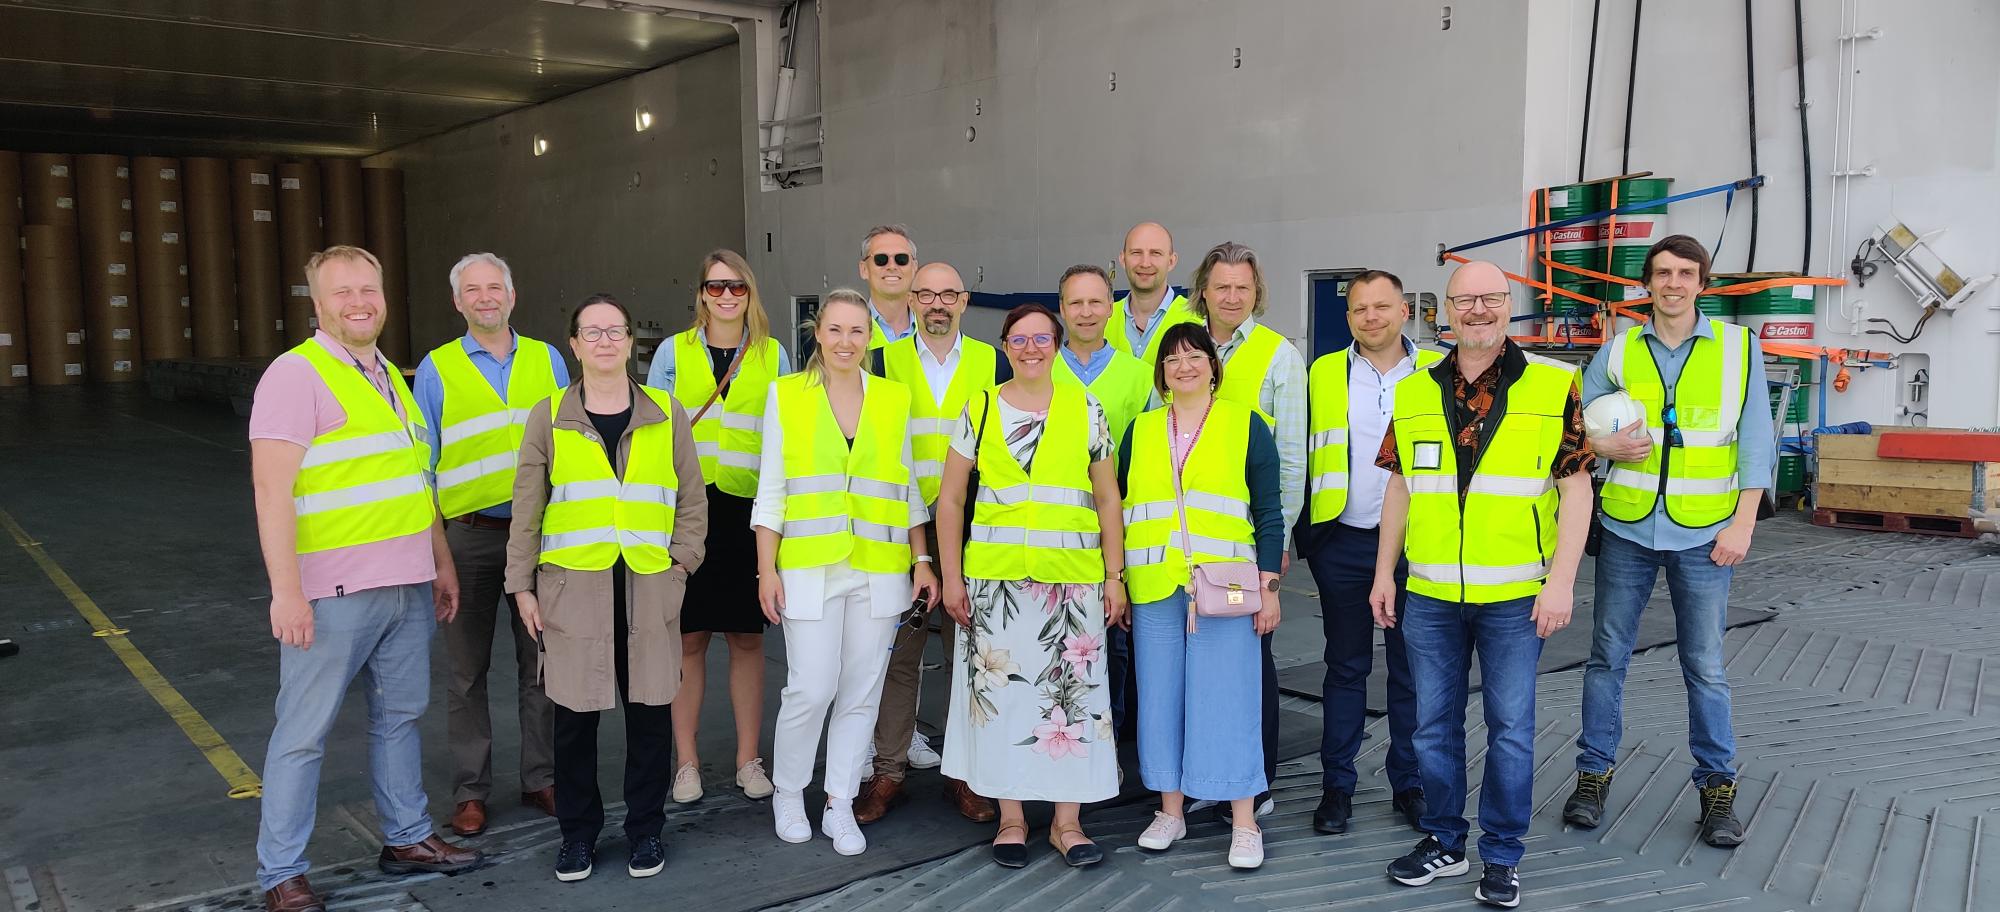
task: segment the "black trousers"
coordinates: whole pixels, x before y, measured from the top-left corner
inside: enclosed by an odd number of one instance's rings
[[[624,569],[622,563],[614,570],[614,658],[620,702],[624,711],[626,742],[623,795],[628,808],[624,828],[628,839],[660,836],[664,825],[664,810],[671,786],[673,737],[670,707],[629,703],[626,698],[629,667]],[[579,712],[555,704],[553,721],[555,805],[563,840],[595,842],[604,824],[604,804],[597,780],[599,711]]]

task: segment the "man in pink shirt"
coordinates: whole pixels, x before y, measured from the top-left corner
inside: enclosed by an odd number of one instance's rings
[[[344,693],[357,674],[368,674],[371,773],[385,844],[377,863],[386,873],[455,872],[479,865],[483,855],[439,839],[428,817],[417,723],[428,703],[430,639],[438,624],[457,614],[457,579],[431,493],[428,454],[431,436],[400,374],[375,347],[388,314],[378,259],[360,247],[336,246],[315,255],[305,267],[319,327],[315,336],[278,358],[265,370],[254,397],[249,432],[259,537],[271,585],[271,631],[281,644],[276,719],[264,767],[257,873],[268,912],[323,912],[324,906],[307,881],[304,850],[314,825],[320,762]]]

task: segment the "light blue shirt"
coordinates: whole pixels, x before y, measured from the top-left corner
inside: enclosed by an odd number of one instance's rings
[[[909,314],[910,322],[908,327],[899,331],[887,322],[871,300],[869,304],[870,315],[884,336],[888,343],[893,343],[913,335],[916,330],[918,317],[913,308]],[[911,302],[915,304],[912,297]]]
[[[1087,386],[1094,382],[1111,363],[1116,350],[1107,343],[1103,343],[1090,355],[1087,361],[1080,360],[1077,354],[1067,345],[1061,348],[1062,357],[1079,379]]]
[[[1178,297],[1184,296],[1185,291],[1170,285],[1165,290],[1159,309],[1155,310],[1147,327],[1143,330],[1139,328],[1131,308],[1132,297],[1130,293],[1114,301],[1115,312],[1124,314],[1122,318],[1128,342],[1132,345],[1131,353],[1144,360],[1143,354],[1150,343],[1151,337],[1159,332],[1164,322],[1162,318]]]
[[[510,339],[515,342],[504,358],[497,358],[489,352],[468,332],[460,342],[476,369],[502,399],[506,398],[513,360],[519,337],[510,330]],[[431,357],[427,354],[417,369],[413,393],[421,413],[434,433],[441,433],[444,391],[441,379]],[[552,344],[548,346],[556,387],[567,387],[570,381],[566,363],[558,350]],[[511,518],[511,503],[503,503],[477,511],[481,515],[501,519]],[[430,456],[432,471],[436,469],[441,447],[432,447]]]
[[[1776,459],[1774,417],[1769,407],[1767,373],[1761,355],[1750,359],[1746,401],[1736,428],[1739,484],[1745,488],[1769,488],[1773,482]],[[1638,545],[1657,551],[1677,551],[1706,546],[1728,522],[1696,530],[1680,526],[1665,516],[1665,499],[1660,498],[1651,516],[1632,524],[1604,516],[1603,528]],[[1655,333],[1652,322],[1645,325],[1639,337],[1648,345],[1664,384],[1670,388],[1676,384],[1697,338],[1715,338],[1707,318],[1697,321],[1694,333],[1670,351]],[[1607,360],[1609,345],[1600,349],[1582,372],[1581,401],[1586,406],[1597,398],[1617,390],[1608,374]]]
[[[646,386],[672,394],[678,371],[676,337],[669,337],[655,352],[646,381]],[[777,375],[782,376],[793,372],[789,355],[781,342],[778,346],[779,355]],[[708,350],[705,329],[697,328],[696,333],[706,355]],[[700,408],[700,403],[683,403],[683,408],[691,411]],[[713,362],[704,365],[713,377]]]

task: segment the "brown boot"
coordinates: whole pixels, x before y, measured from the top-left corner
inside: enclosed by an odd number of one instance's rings
[[[379,869],[389,874],[432,873],[457,873],[476,867],[484,861],[483,853],[447,843],[434,833],[421,842],[404,846],[384,846],[378,860]]]
[[[972,822],[981,823],[991,822],[997,819],[997,808],[992,801],[973,792],[966,783],[948,777],[945,781],[944,796],[952,801],[961,815]]]
[[[856,821],[862,824],[870,824],[882,818],[890,810],[907,800],[900,782],[877,776],[863,782],[860,796],[853,802],[853,810]]]
[[[553,818],[557,816],[555,805],[555,791],[552,785],[538,790],[520,793],[523,805],[537,810],[546,816]]]
[[[299,875],[282,882],[264,893],[264,901],[267,912],[325,912],[325,907],[308,882],[304,875]]]
[[[484,832],[487,824],[487,814],[485,803],[479,800],[468,800],[458,804],[449,824],[450,829],[457,835],[464,837],[477,836]]]

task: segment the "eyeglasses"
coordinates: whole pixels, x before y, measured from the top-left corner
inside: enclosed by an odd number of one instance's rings
[[[892,254],[878,253],[871,258],[876,267],[885,267],[891,262]],[[899,266],[908,266],[913,258],[907,253],[895,253],[893,257],[895,264]]]
[[[1031,335],[1013,335],[1006,338],[1005,342],[1010,349],[1017,350],[1025,349],[1032,343],[1034,347],[1043,348],[1051,346],[1054,342],[1054,336],[1050,333],[1039,333]]]
[[[955,305],[965,293],[958,290],[944,290],[940,291],[924,290],[915,291],[916,300],[920,304],[927,305],[935,303],[942,303],[948,306]]]
[[[1497,309],[1510,305],[1512,293],[1503,291],[1480,294],[1471,294],[1452,296],[1447,299],[1453,308],[1460,311],[1468,311],[1479,305],[1492,309]]]
[[[580,327],[577,334],[582,341],[594,343],[608,337],[612,341],[622,341],[628,336],[628,328],[620,325],[611,327]]]
[[[1175,355],[1164,358],[1162,361],[1169,369],[1208,363],[1208,359],[1205,353],[1192,353]]]
[[[720,298],[725,295],[739,297],[747,296],[749,289],[748,283],[743,281],[717,280],[710,280],[703,283],[702,289],[708,296]]]
[[[1685,446],[1682,432],[1677,423],[1677,409],[1675,405],[1669,403],[1662,411],[1663,435],[1669,447],[1680,448]]]

